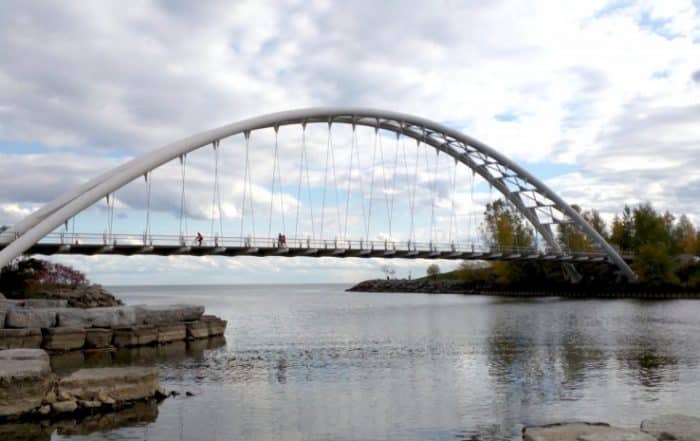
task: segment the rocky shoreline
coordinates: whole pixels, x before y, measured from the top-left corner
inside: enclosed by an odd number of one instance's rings
[[[199,339],[223,335],[226,327],[226,321],[211,315],[204,315],[204,307],[195,305],[166,305],[158,306],[144,305],[99,307],[82,309],[69,307],[66,300],[27,300],[4,301],[0,297],[0,349],[41,348],[51,352],[58,352],[85,349],[100,349],[162,344],[178,341]]]
[[[0,422],[18,420],[50,418],[72,415],[117,410],[143,400],[163,398],[168,396],[159,384],[159,369],[155,367],[121,367],[86,369],[81,369],[69,375],[63,376],[56,375],[51,368],[48,353],[40,349],[11,349],[0,351]]]
[[[345,290],[349,292],[413,293],[481,295],[516,297],[562,297],[585,298],[630,298],[653,299],[695,299],[700,298],[700,292],[676,290],[672,291],[655,291],[651,289],[632,285],[614,290],[572,285],[565,288],[500,288],[492,286],[484,287],[475,287],[460,280],[448,279],[436,279],[422,278],[418,279],[376,279],[363,281]]]
[[[542,426],[527,427],[522,430],[522,437],[524,441],[671,441],[675,440],[682,441],[700,441],[700,418],[685,415],[671,414],[669,415],[662,415],[642,421],[639,428],[627,428],[615,427],[605,423],[572,422],[568,423],[558,423]]]
[[[69,298],[55,298],[6,300],[0,293],[0,421],[40,418],[55,418],[114,411],[144,400],[162,398],[166,396],[159,383],[159,370],[154,367],[101,367],[65,373],[51,369],[57,358],[85,360],[71,355],[99,352],[105,354],[138,347],[172,347],[180,348],[179,344],[222,338],[228,322],[212,315],[204,315],[204,307],[196,305],[144,305],[126,306],[112,296],[106,297],[100,288],[95,295],[80,294]],[[74,304],[108,304],[112,305],[84,308],[71,306],[71,298]]]

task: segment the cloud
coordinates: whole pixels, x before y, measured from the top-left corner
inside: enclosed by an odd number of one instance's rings
[[[7,223],[100,172],[144,152],[199,131],[262,113],[315,105],[352,105],[385,108],[424,116],[475,136],[528,168],[543,166],[567,171],[547,180],[556,191],[581,206],[613,211],[625,202],[649,199],[661,208],[698,215],[699,109],[700,10],[694,1],[539,3],[511,0],[464,4],[449,1],[442,4],[359,1],[338,8],[327,2],[289,1],[236,2],[215,1],[195,6],[187,2],[143,2],[125,9],[119,3],[3,2],[0,6],[0,203],[0,222]],[[333,127],[339,189],[351,189],[349,226],[362,235],[361,206],[369,204],[373,134],[371,128],[357,131],[361,144],[353,172],[347,166],[352,143],[349,128]],[[285,216],[290,223],[300,205],[303,232],[311,231],[310,208],[321,213],[321,192],[308,199],[298,188],[301,131],[298,126],[280,128],[280,172]],[[221,142],[221,184],[226,227],[237,232],[243,191],[245,144],[241,136]],[[273,162],[274,133],[270,130],[252,133],[249,170],[255,181],[250,195],[261,229],[267,230]],[[188,156],[186,214],[201,228],[211,212],[213,152],[208,147]],[[373,209],[377,218],[386,218],[386,198],[392,191],[399,202],[394,229],[406,233],[410,209],[407,202],[413,178],[412,145],[408,145],[409,162],[376,177]],[[450,172],[431,177],[431,157],[420,158],[415,198],[423,224],[434,202],[440,219],[449,219],[452,204]],[[179,165],[174,162],[153,172],[152,208],[161,214],[157,222],[164,230],[176,224],[181,202]],[[116,193],[121,228],[141,228],[146,199],[141,178]],[[307,127],[308,181],[318,190],[329,177],[325,172],[327,126]],[[465,223],[489,197],[479,187],[474,204],[468,196],[468,173],[459,173],[461,196],[454,205]],[[83,224],[103,228],[104,204],[83,217]],[[338,230],[334,212],[325,207],[325,231]],[[387,164],[395,157],[393,138],[383,138]],[[373,223],[378,238],[389,234],[386,220]],[[10,145],[35,146],[31,152],[18,151]],[[274,218],[282,211],[273,200]],[[395,178],[397,190],[384,187]],[[451,170],[446,160],[440,170]]]
[[[696,70],[692,75],[693,80],[698,83],[700,83],[700,70]]]

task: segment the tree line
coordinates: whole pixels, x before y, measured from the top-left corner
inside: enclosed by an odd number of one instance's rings
[[[700,288],[700,232],[687,215],[675,216],[669,212],[658,212],[649,202],[633,206],[626,205],[619,214],[615,214],[609,226],[597,210],[582,211],[579,206],[572,206],[602,237],[618,249],[623,256],[632,258],[631,266],[638,276],[641,284],[651,286]],[[486,205],[481,232],[486,243],[495,248],[519,248],[535,252],[547,247],[531,225],[513,205],[501,198]],[[495,262],[488,268],[475,268],[467,263],[462,265],[461,276],[468,279],[488,279],[497,285],[538,285],[544,281],[558,283],[563,281],[562,265],[542,262]],[[593,242],[572,223],[558,224],[555,233],[556,239],[561,247],[572,252],[591,252],[600,251]],[[596,285],[625,284],[618,274],[611,273],[611,265],[577,264],[577,269],[584,277],[583,283],[592,283]]]

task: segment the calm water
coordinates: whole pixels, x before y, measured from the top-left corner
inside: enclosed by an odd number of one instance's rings
[[[600,420],[621,425],[637,426],[642,418],[664,412],[698,413],[700,406],[700,301],[566,300],[546,299],[528,300],[450,295],[344,293],[344,286],[146,287],[113,289],[128,303],[196,302],[229,321],[225,342],[208,342],[201,347],[142,350],[124,355],[121,361],[160,365],[165,387],[196,394],[168,399],[156,408],[146,407],[106,422],[55,429],[52,439],[167,440],[402,440],[519,439],[521,426],[571,419]],[[101,432],[96,429],[123,426]]]

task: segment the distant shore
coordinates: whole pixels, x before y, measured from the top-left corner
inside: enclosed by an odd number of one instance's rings
[[[417,279],[376,279],[363,281],[347,289],[348,292],[412,293],[478,295],[520,297],[543,297],[547,296],[585,298],[628,298],[651,299],[700,299],[700,292],[680,289],[661,289],[640,285],[627,285],[611,288],[600,288],[583,285],[577,285],[541,287],[477,287],[460,280],[452,279],[431,279],[426,277]]]

